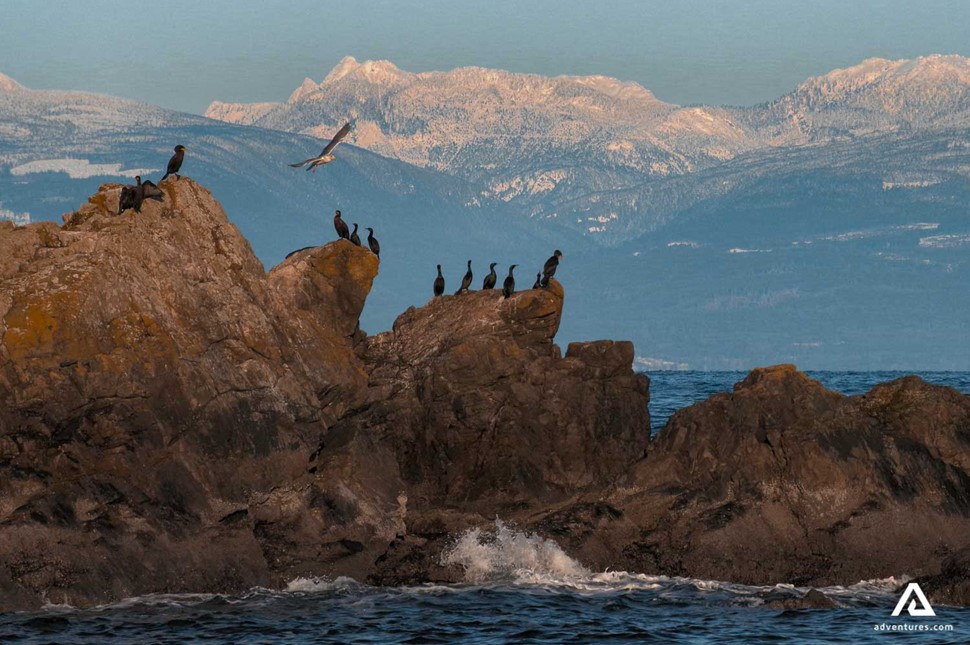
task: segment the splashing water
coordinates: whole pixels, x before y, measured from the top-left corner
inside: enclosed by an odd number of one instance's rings
[[[455,545],[443,553],[441,559],[442,565],[458,565],[464,569],[466,581],[476,583],[504,581],[518,583],[541,584],[545,582],[588,579],[592,573],[564,552],[555,542],[533,534],[516,531],[497,518],[494,532],[487,532],[477,528],[468,530],[459,537]]]

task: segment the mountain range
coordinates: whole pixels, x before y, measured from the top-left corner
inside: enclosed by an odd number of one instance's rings
[[[957,56],[929,56],[907,61],[870,60],[808,80],[775,101],[748,107],[680,106],[666,103],[638,84],[602,77],[547,77],[476,68],[410,74],[385,61],[343,60],[318,83],[308,79],[283,103],[212,104],[202,118],[130,101],[82,93],[27,90],[0,75],[0,217],[55,218],[84,199],[100,181],[161,169],[176,141],[190,147],[185,172],[211,188],[269,266],[290,250],[328,238],[333,207],[376,229],[383,246],[382,271],[361,322],[370,332],[388,328],[392,313],[427,299],[436,263],[443,263],[452,289],[472,257],[479,282],[488,262],[519,263],[519,284],[530,285],[537,268],[556,246],[566,252],[560,272],[568,294],[559,341],[610,336],[634,339],[644,366],[688,365],[695,368],[740,368],[789,360],[809,369],[969,369],[970,353],[964,340],[970,324],[966,257],[970,236],[970,60]],[[334,163],[314,174],[285,166],[315,153],[346,119],[356,126]]]

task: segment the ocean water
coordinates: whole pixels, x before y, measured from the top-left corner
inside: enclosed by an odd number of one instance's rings
[[[466,580],[462,584],[382,588],[368,586],[346,578],[331,580],[298,578],[279,590],[257,588],[240,595],[199,594],[149,595],[87,610],[55,605],[36,612],[0,613],[0,642],[53,643],[777,643],[970,643],[970,608],[935,606],[934,617],[891,616],[906,577],[861,581],[849,586],[819,589],[838,605],[836,609],[782,609],[776,603],[801,596],[808,590],[783,583],[754,587],[717,581],[656,576],[646,572],[592,571],[562,551],[556,543],[497,522],[490,531],[473,530],[456,536],[441,560],[464,568]],[[653,427],[660,428],[672,411],[729,388],[745,375],[737,372],[651,372]],[[819,373],[811,374],[831,388],[851,394],[868,390],[874,384],[903,375],[895,373]],[[924,379],[970,392],[970,373],[926,373]]]

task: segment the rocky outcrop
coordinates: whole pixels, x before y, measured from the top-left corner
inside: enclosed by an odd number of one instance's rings
[[[868,394],[848,397],[832,392],[788,365],[756,370],[729,392],[677,412],[649,447],[646,455],[612,493],[595,500],[610,512],[588,513],[588,502],[547,515],[538,522],[595,566],[760,584],[784,581],[800,584],[850,584],[864,579],[938,574],[946,557],[970,543],[970,398],[949,388],[930,385],[913,376],[874,387]]]
[[[842,397],[788,366],[756,370],[733,389],[676,413],[654,441],[648,440],[648,380],[633,373],[633,345],[610,341],[570,344],[564,356],[554,341],[566,297],[560,283],[503,298],[496,290],[441,297],[401,314],[390,331],[369,337],[359,329],[358,318],[379,267],[376,256],[345,241],[300,250],[267,274],[210,193],[187,178],[161,183],[164,199],[116,216],[119,186],[106,185],[62,225],[0,226],[0,610],[34,607],[45,601],[87,605],[150,592],[239,591],[257,585],[279,587],[296,577],[348,575],[377,584],[461,579],[463,572],[440,555],[462,530],[487,527],[498,517],[553,539],[588,567],[759,583],[841,584],[900,575],[921,576],[933,600],[965,603],[970,536],[970,397],[909,377],[878,386],[863,396]],[[825,595],[814,593],[779,606],[825,606]]]
[[[236,591],[256,585],[279,587],[298,575],[375,576],[401,549],[444,525],[463,528],[509,509],[525,513],[608,485],[643,451],[648,430],[646,378],[633,375],[631,345],[607,341],[571,346],[564,358],[553,343],[562,307],[562,288],[522,292],[505,301],[497,291],[442,298],[401,315],[392,331],[368,339],[357,320],[378,269],[377,257],[343,240],[296,253],[268,274],[208,191],[186,178],[161,183],[164,199],[116,216],[120,186],[106,185],[60,227],[50,223],[0,229],[0,608],[34,607],[44,600],[85,605],[149,592]]]

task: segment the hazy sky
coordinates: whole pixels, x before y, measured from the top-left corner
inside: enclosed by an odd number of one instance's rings
[[[473,2],[469,0],[424,0],[419,2],[288,0],[71,0],[0,0],[0,71],[33,88],[81,89],[135,98],[172,108],[201,113],[211,100],[252,101],[282,100],[308,76],[318,81],[344,56],[388,59],[410,72],[474,65],[545,74],[602,74],[639,82],[662,99],[676,103],[753,104],[780,96],[809,76],[857,63],[867,57],[907,58],[932,53],[970,54],[970,0],[755,0],[730,2],[725,0],[608,1],[532,0]]]

